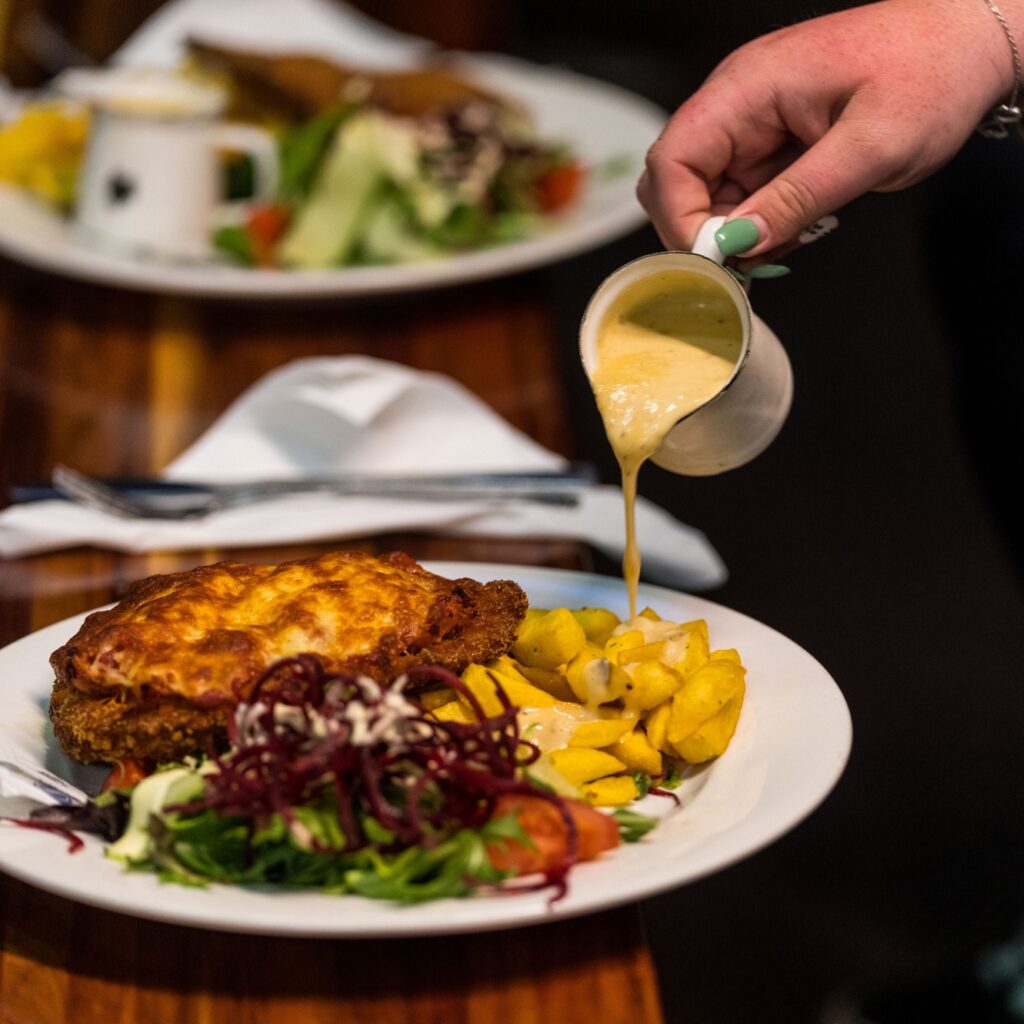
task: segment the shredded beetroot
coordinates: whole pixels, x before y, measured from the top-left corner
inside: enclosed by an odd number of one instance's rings
[[[277,662],[264,672],[229,721],[230,752],[213,758],[217,768],[207,776],[203,797],[169,809],[188,814],[211,810],[220,815],[246,817],[259,829],[274,813],[282,815],[296,839],[314,851],[330,852],[305,830],[293,809],[333,794],[347,853],[371,845],[361,823],[369,816],[395,836],[391,844],[373,844],[384,853],[422,844],[429,846],[460,829],[481,827],[492,817],[498,796],[508,793],[524,794],[547,800],[557,808],[566,826],[566,852],[561,862],[547,868],[538,881],[518,884],[514,891],[555,887],[552,903],[566,893],[566,875],[579,858],[577,828],[563,798],[522,780],[519,770],[539,758],[539,748],[520,737],[516,710],[498,684],[495,690],[503,710],[488,718],[474,695],[455,674],[441,667],[414,667],[405,679],[383,687],[366,678],[327,672],[316,657],[304,654]],[[402,693],[405,685],[432,682],[448,685],[468,702],[478,720],[471,723],[434,721]]]
[[[68,853],[76,853],[84,847],[84,841],[77,835],[69,829],[58,823],[38,820],[5,817],[2,820],[21,827],[58,834],[68,842]]]
[[[677,806],[682,805],[678,795],[671,791],[660,787],[651,787],[648,791],[649,794],[672,799]]]

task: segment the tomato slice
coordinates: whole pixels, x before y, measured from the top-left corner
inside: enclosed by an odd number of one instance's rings
[[[127,788],[133,787],[150,773],[142,761],[132,758],[127,758],[119,762],[115,762],[109,774],[102,787],[101,792],[105,792],[112,789]]]
[[[567,848],[567,826],[557,807],[550,801],[540,797],[517,794],[507,794],[499,797],[495,807],[494,818],[515,814],[521,827],[533,844],[533,849],[520,842],[507,840],[489,845],[487,850],[490,861],[499,870],[525,874],[542,871],[559,866],[565,859]],[[578,861],[594,860],[603,851],[616,847],[620,842],[618,825],[611,817],[585,804],[567,799],[566,804],[576,826],[578,838]]]
[[[250,210],[246,220],[246,231],[249,237],[254,262],[259,266],[271,266],[275,263],[274,254],[276,244],[287,228],[291,217],[291,210],[287,205],[280,203],[270,203],[256,206]]]
[[[572,161],[554,166],[536,181],[537,202],[542,212],[551,213],[563,209],[576,199],[582,186],[585,174],[584,169],[578,161]]]

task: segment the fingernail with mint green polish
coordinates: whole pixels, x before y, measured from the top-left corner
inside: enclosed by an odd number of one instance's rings
[[[757,244],[759,240],[759,232],[755,223],[747,218],[737,218],[722,225],[715,233],[715,239],[721,252],[726,256],[736,255],[745,252]]]
[[[737,280],[740,284],[745,285],[748,283],[748,277],[739,271],[731,267],[725,267],[726,271]]]
[[[772,264],[765,264],[752,268],[747,273],[751,278],[760,279],[771,279],[785,276],[790,273],[790,268],[784,265]]]

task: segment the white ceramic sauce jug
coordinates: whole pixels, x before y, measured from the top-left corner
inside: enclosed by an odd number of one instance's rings
[[[211,233],[230,208],[222,200],[223,189],[218,149],[248,152],[255,163],[256,200],[272,198],[277,188],[278,161],[274,139],[261,129],[220,120],[226,100],[224,91],[153,73],[135,75],[120,68],[110,72],[77,70],[63,75],[59,83],[65,93],[91,104],[93,115],[74,218],[81,241],[119,250],[172,260],[204,260],[212,254]]]
[[[784,424],[792,402],[793,378],[790,362],[777,336],[752,312],[745,289],[722,267],[723,256],[713,236],[726,218],[711,217],[701,229],[692,252],[664,252],[642,257],[621,267],[602,282],[587,307],[580,326],[580,350],[584,369],[590,377],[596,365],[598,332],[605,314],[624,289],[652,274],[668,270],[684,270],[710,278],[734,301],[742,328],[741,352],[731,377],[715,395],[680,419],[669,431],[652,461],[664,468],[683,475],[700,476],[717,474],[740,466],[757,456],[774,440]]]

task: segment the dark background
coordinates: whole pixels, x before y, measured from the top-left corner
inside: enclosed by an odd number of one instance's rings
[[[764,853],[738,866],[647,904],[645,908],[669,1022],[808,1022],[822,1019],[822,1007],[843,995],[956,972],[983,946],[1007,934],[1024,907],[1021,889],[1021,742],[1024,732],[1019,507],[1010,502],[1021,464],[1021,294],[1024,145],[977,140],[931,182],[903,194],[866,196],[843,212],[841,230],[790,260],[792,275],[754,285],[752,304],[786,344],[794,365],[796,396],[791,418],[777,442],[750,466],[717,478],[684,479],[651,467],[641,479],[642,492],[708,533],[730,568],[732,579],[712,596],[780,629],[812,652],[838,680],[854,716],[854,749],[847,772],[832,796],[809,821]],[[524,53],[615,80],[673,109],[730,49],[756,35],[813,13],[794,3],[631,3],[628,19],[616,3],[546,4],[523,5]],[[659,247],[649,230],[551,272],[566,359],[572,359],[578,313],[599,278],[625,260]],[[579,374],[573,400],[579,448],[615,477],[585,382]]]
[[[731,569],[731,580],[711,597],[773,625],[815,654],[839,682],[853,711],[854,751],[845,776],[824,806],[797,830],[754,858],[644,906],[670,1024],[817,1022],[832,996],[949,971],[1012,929],[1024,905],[1020,867],[1024,822],[1020,811],[1023,648],[1019,514],[1010,499],[1021,465],[1021,329],[1024,145],[978,139],[932,181],[900,195],[869,195],[845,210],[840,231],[791,260],[792,276],[755,285],[752,304],[783,340],[794,364],[797,389],[792,416],[776,444],[752,465],[718,478],[684,479],[650,467],[640,480],[643,493],[707,532]],[[758,1],[542,0],[432,4],[366,0],[360,5],[383,20],[450,45],[498,49],[607,78],[672,108],[688,95],[726,52],[761,32],[841,6]],[[530,278],[550,298],[569,379],[577,455],[598,461],[608,481],[615,471],[576,353],[576,329],[586,300],[603,276],[628,259],[659,248],[654,231],[649,229]],[[158,2],[22,2],[12,4],[12,22],[40,11],[57,21],[84,52],[103,58]],[[12,31],[3,65],[13,80],[27,84],[47,75]]]

